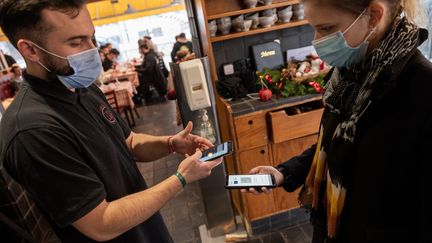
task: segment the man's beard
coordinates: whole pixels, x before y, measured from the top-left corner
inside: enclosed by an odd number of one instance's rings
[[[74,74],[74,70],[70,67],[68,61],[66,60],[61,59],[57,57],[49,55],[44,53],[42,59],[42,63],[52,72],[47,72],[47,76],[49,80],[58,80],[57,75],[62,76],[66,76]]]

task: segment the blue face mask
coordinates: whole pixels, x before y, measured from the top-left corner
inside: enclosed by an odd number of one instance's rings
[[[376,27],[374,28],[360,45],[354,48],[349,46],[344,36],[345,33],[350,30],[355,23],[362,17],[366,10],[364,10],[360,15],[344,32],[340,31],[334,33],[324,37],[317,40],[311,41],[319,57],[330,65],[336,67],[350,67],[360,62],[365,56],[368,48],[369,42],[368,40],[375,31]]]
[[[41,47],[33,43],[37,47],[43,51],[49,54],[62,59],[68,60],[70,67],[74,70],[74,74],[66,76],[60,75],[56,75],[59,79],[66,87],[70,89],[75,88],[87,88],[98,78],[101,73],[102,67],[99,53],[97,48],[93,48],[76,54],[65,57],[56,54],[48,51]],[[43,67],[49,72],[52,72],[46,66],[39,62],[39,64]]]

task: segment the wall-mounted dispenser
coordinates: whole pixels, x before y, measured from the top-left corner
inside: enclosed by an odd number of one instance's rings
[[[210,97],[207,84],[207,80],[206,76],[202,62],[198,59],[187,61],[179,64],[179,67],[183,83],[183,85],[188,104],[191,111],[195,111],[200,109],[207,108],[211,106]]]

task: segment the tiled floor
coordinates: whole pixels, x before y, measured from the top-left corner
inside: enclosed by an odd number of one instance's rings
[[[204,207],[201,198],[201,191],[198,183],[193,183],[189,185],[164,207],[161,211],[171,235],[176,243],[201,243],[198,227],[205,223]],[[180,131],[182,127],[176,125],[175,104],[172,100],[167,102],[143,106],[138,108],[141,115],[140,119],[136,120],[137,126],[132,129],[136,132],[142,132],[154,135],[169,135],[174,134]],[[268,232],[262,235],[258,235],[250,238],[247,242],[260,243],[304,243],[311,242],[311,233],[312,229],[310,225],[307,221],[273,232]],[[151,163],[138,163],[139,168],[149,186],[156,184],[160,182],[175,172],[179,163],[183,158],[179,155],[171,155],[167,157]]]

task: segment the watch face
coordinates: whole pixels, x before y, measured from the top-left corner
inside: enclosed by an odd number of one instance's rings
[[[286,169],[283,167],[281,166],[276,167],[276,169],[283,175],[284,179],[285,182],[290,176],[291,176],[287,170],[288,169]]]
[[[279,166],[281,167],[276,167],[277,170],[283,174],[284,174],[286,170],[284,169],[286,168]]]

